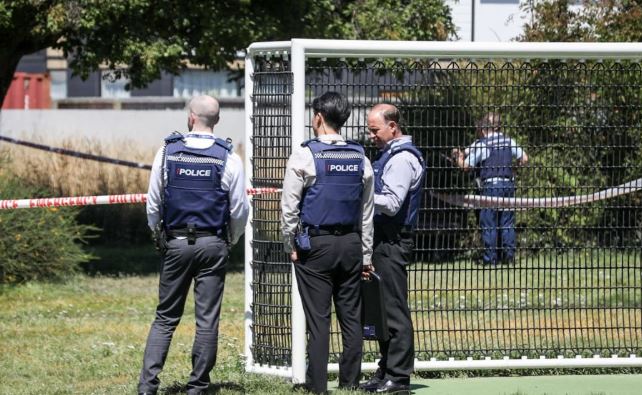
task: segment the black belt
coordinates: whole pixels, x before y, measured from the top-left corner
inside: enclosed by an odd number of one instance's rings
[[[392,223],[376,222],[374,222],[375,230],[375,231],[379,229],[386,230],[392,230],[393,233],[411,233],[414,231],[414,227],[410,225],[400,225]]]
[[[334,235],[338,236],[356,232],[358,232],[358,229],[351,225],[346,226],[322,226],[318,227],[308,226],[308,232],[309,236],[315,236]]]
[[[401,239],[411,238],[415,237],[414,236],[413,226],[402,226],[391,224],[383,224],[375,224],[374,235],[375,239],[390,241],[397,241]]]
[[[225,239],[226,233],[225,228],[219,229],[208,228],[204,229],[188,228],[182,228],[178,229],[171,229],[167,231],[168,238],[186,237],[191,245],[196,238],[217,236]]]

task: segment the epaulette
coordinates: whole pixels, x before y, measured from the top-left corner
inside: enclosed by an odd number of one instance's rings
[[[307,140],[302,143],[301,144],[302,147],[306,147],[312,142],[319,141],[318,138],[315,138]]]
[[[184,136],[180,133],[176,131],[174,131],[168,136],[164,139],[165,143],[168,144],[183,140],[184,140]]]
[[[229,152],[230,152],[234,149],[233,148],[232,140],[229,138],[225,140],[218,138],[216,138],[215,141],[216,144],[224,148]]]

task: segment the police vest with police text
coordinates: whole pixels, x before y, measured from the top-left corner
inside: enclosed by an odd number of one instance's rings
[[[392,224],[404,226],[415,227],[422,196],[423,192],[422,190],[425,164],[422,153],[410,142],[406,142],[395,145],[389,149],[379,153],[377,159],[372,163],[375,181],[375,194],[382,194],[384,185],[383,178],[384,167],[393,156],[402,152],[406,151],[414,155],[419,162],[422,169],[421,179],[416,188],[409,190],[399,210],[393,217],[382,213],[374,215],[374,222],[378,224]]]
[[[190,228],[217,231],[223,230],[228,222],[230,209],[229,196],[228,191],[223,190],[221,184],[228,155],[232,148],[231,144],[223,140],[210,136],[215,141],[210,147],[202,149],[187,147],[181,134],[172,134],[166,140],[164,171],[166,172],[167,181],[164,190],[164,198],[163,217],[165,229],[169,230]],[[199,135],[198,138],[211,138],[206,135]]]
[[[361,223],[364,163],[364,150],[362,146],[355,142],[347,140],[345,145],[326,144],[314,139],[303,143],[302,146],[306,146],[311,150],[314,160],[316,172],[316,182],[304,191],[302,200],[300,204],[300,215],[301,221],[305,226],[319,227],[359,225]]]
[[[503,178],[510,179],[513,177],[512,164],[512,143],[511,139],[506,137],[500,133],[496,133],[489,137],[485,137],[479,140],[489,151],[489,155],[480,165],[480,179],[485,180],[492,178]]]

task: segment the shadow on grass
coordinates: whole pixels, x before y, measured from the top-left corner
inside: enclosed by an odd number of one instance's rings
[[[217,394],[224,389],[244,393],[244,387],[234,382],[222,382],[220,383],[212,383],[208,388],[205,394]],[[161,389],[160,394],[166,395],[170,395],[185,394],[187,391],[187,385],[179,383],[175,383],[162,390]]]

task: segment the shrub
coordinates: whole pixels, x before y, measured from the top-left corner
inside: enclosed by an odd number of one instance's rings
[[[8,146],[8,150],[14,158],[20,158],[20,161],[12,161],[6,164],[11,174],[15,174],[22,183],[47,192],[49,196],[74,196],[143,193],[147,191],[149,170],[131,168],[47,152],[19,146]],[[87,206],[74,213],[77,222],[99,228],[100,232],[92,234],[89,244],[102,259],[87,266],[91,272],[98,265],[102,272],[118,272],[122,269],[117,263],[123,260],[114,256],[113,249],[134,248],[141,246],[149,247],[145,261],[156,261],[151,241],[151,233],[148,228],[144,204],[118,205],[107,205]],[[26,140],[82,152],[151,164],[156,150],[142,147],[131,141],[119,141],[112,143],[97,142],[82,138],[60,140],[52,137],[24,136]],[[112,268],[108,266],[112,263],[116,265]]]
[[[92,256],[84,252],[80,243],[84,241],[88,232],[96,229],[90,226],[76,224],[77,208],[51,208],[0,210],[0,283],[18,283],[33,280],[61,280],[77,271],[80,263],[89,261]],[[36,188],[23,186],[14,178],[2,171],[0,167],[0,199],[24,198],[42,196]],[[0,157],[0,166],[3,162]]]

